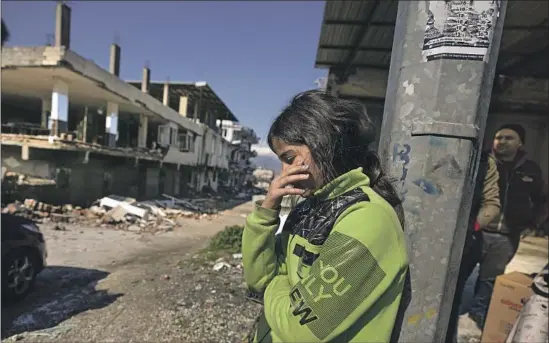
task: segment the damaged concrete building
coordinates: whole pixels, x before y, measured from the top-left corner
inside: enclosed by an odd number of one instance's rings
[[[3,202],[31,197],[51,204],[68,203],[86,205],[99,198],[112,193],[135,198],[151,198],[163,194],[182,196],[206,189],[217,191],[221,172],[229,172],[232,144],[221,136],[221,128],[216,124],[222,120],[238,121],[235,116],[205,82],[179,83],[150,82],[150,69],[144,67],[142,81],[137,83],[125,82],[119,78],[121,49],[116,43],[111,46],[109,71],[70,50],[70,7],[59,2],[56,12],[55,44],[51,46],[25,47],[3,47],[2,52],[2,120],[1,147],[3,186],[8,187],[7,180],[15,178],[16,190],[3,189]]]
[[[219,187],[225,190],[237,191],[246,185],[250,178],[254,167],[249,160],[256,155],[251,149],[252,144],[256,144],[259,140],[254,130],[240,124],[237,119],[207,83],[203,82],[190,83],[184,82],[150,82],[149,94],[161,101],[167,106],[177,111],[184,117],[196,123],[202,123],[210,130],[202,138],[206,145],[200,157],[207,168],[198,177],[196,181],[199,189],[203,187],[212,187],[215,191]],[[193,149],[192,139],[189,132],[183,132],[188,142],[182,137],[180,141],[180,147],[190,147],[187,149]],[[128,82],[136,87],[142,87],[140,82],[133,81]],[[216,133],[214,138],[207,135]]]
[[[223,138],[230,143],[230,159],[228,171],[224,172],[222,176],[222,181],[224,186],[230,189],[237,189],[244,185],[251,185],[253,182],[253,172],[256,166],[249,160],[257,156],[256,152],[252,150],[252,145],[259,143],[259,138],[253,129],[245,127],[233,120],[218,120],[217,125],[221,128]]]
[[[263,189],[268,190],[269,187],[274,178],[275,174],[273,170],[262,168],[258,168],[253,171],[254,183],[255,187],[257,187]]]

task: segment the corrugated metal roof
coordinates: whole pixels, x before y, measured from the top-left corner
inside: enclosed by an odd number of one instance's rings
[[[324,15],[315,66],[320,68],[341,67],[351,66],[389,69],[391,49],[393,41],[394,29],[398,6],[398,0],[389,0],[335,1],[331,0],[326,2]],[[549,78],[549,64],[546,62],[549,56],[549,1],[535,0],[509,0],[498,62],[498,72],[512,76],[532,76]]]

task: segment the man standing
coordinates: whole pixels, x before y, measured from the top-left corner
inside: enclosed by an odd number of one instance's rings
[[[458,327],[460,308],[463,293],[468,279],[474,269],[481,259],[482,247],[482,229],[500,214],[500,203],[498,182],[499,178],[496,159],[490,153],[482,151],[480,161],[476,178],[469,221],[460,266],[448,328],[445,343],[458,342]]]
[[[518,248],[521,232],[530,228],[537,228],[545,219],[547,215],[547,196],[543,190],[544,186],[540,167],[534,162],[528,159],[526,153],[522,148],[526,138],[525,128],[518,124],[508,124],[500,127],[495,136],[493,144],[493,154],[497,161],[499,176],[499,188],[501,207],[501,213],[486,226],[482,228],[483,236],[479,275],[477,282],[474,300],[469,315],[479,326],[483,328],[496,277],[504,273],[507,265],[512,259]]]

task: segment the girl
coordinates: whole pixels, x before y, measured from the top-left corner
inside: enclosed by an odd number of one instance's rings
[[[298,94],[272,124],[268,137],[269,145],[282,162],[282,174],[274,179],[265,198],[247,218],[242,246],[245,281],[253,298],[263,302],[264,308],[247,340],[255,342],[389,342],[395,324],[408,268],[408,259],[403,231],[401,202],[388,179],[381,170],[378,156],[367,148],[376,136],[376,130],[361,103],[336,98],[318,90]],[[289,215],[280,234],[276,236],[281,198],[288,195],[299,195],[306,198]]]

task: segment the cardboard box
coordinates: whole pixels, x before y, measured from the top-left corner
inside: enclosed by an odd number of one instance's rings
[[[482,343],[499,343],[505,341],[526,301],[533,294],[532,285],[533,279],[527,275],[517,272],[514,272],[497,277],[494,288],[486,321],[481,340]]]

